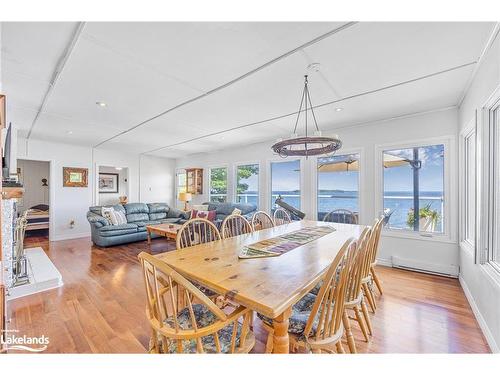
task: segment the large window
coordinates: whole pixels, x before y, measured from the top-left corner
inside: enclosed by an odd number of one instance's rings
[[[317,158],[317,165],[318,183],[317,202],[318,220],[322,220],[326,214],[332,211],[341,209],[351,211],[355,216],[359,216],[359,154],[350,154],[346,155],[336,155],[331,157]]]
[[[280,195],[285,202],[298,209],[300,209],[301,192],[300,181],[300,160],[293,160],[289,161],[271,162],[271,202],[270,206],[272,212],[276,207],[275,201]]]
[[[227,167],[221,167],[219,168],[210,168],[210,195],[209,200],[212,202],[227,202]]]
[[[259,164],[248,164],[246,165],[238,165],[236,168],[236,203],[247,203],[254,204],[259,208]]]
[[[428,146],[383,150],[383,200],[384,214],[386,218],[386,227],[391,229],[435,233],[444,233],[444,227],[445,214],[444,205],[444,144],[437,144]]]
[[[183,169],[178,169],[176,175],[176,198],[178,201],[179,193],[183,193],[187,191],[187,186],[186,171]],[[179,206],[181,202],[179,200],[178,202],[178,206]]]

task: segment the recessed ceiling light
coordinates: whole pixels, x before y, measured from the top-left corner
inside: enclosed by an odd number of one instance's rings
[[[67,131],[66,134],[68,135],[72,135],[73,133],[73,131]]]
[[[318,72],[320,69],[320,63],[315,62],[310,64],[307,67],[308,70],[311,71]]]
[[[338,112],[342,111],[344,109],[342,108],[335,108],[335,111]]]
[[[96,104],[97,105],[101,107],[106,107],[107,105],[105,102],[97,101]]]

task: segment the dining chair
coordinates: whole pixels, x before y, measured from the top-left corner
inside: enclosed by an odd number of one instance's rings
[[[344,332],[343,317],[346,289],[350,268],[356,252],[357,242],[351,238],[345,242],[335,258],[326,271],[323,283],[317,295],[308,293],[293,306],[289,321],[288,332],[292,348],[301,347],[314,353],[329,352],[345,353],[341,340]],[[273,320],[261,314],[257,314],[263,323],[263,327],[268,333],[266,352],[273,352]]]
[[[221,226],[220,232],[223,239],[232,237],[253,232],[253,230],[250,224],[246,218],[240,215],[230,215],[225,218]]]
[[[377,232],[374,240],[373,249],[371,253],[371,257],[370,274],[381,296],[383,293],[381,283],[376,273],[375,267],[377,263],[377,258],[381,233],[382,227],[383,227],[385,218],[381,217],[379,220],[377,227]]]
[[[351,211],[344,209],[338,209],[331,211],[324,216],[323,221],[326,222],[331,222],[349,224],[357,224],[357,219],[354,213]]]
[[[270,215],[263,211],[258,211],[252,216],[251,223],[252,227],[254,231],[264,229],[273,228],[275,225],[273,220]]]
[[[177,234],[176,243],[176,248],[179,249],[213,241],[222,239],[220,233],[216,226],[209,220],[201,218],[195,218],[189,220],[182,225]]]
[[[291,222],[292,221],[290,216],[287,211],[282,208],[277,208],[274,212],[274,222],[276,226],[287,224]]]
[[[367,256],[369,260],[363,268],[362,273],[362,289],[370,307],[373,313],[375,313],[377,307],[376,302],[373,291],[373,286],[374,278],[372,272],[372,268],[373,270],[372,264],[376,256],[378,241],[383,223],[383,219],[376,219],[373,225],[368,243],[368,252]]]
[[[150,352],[155,353],[248,353],[253,347],[255,343],[255,337],[249,328],[251,310],[241,305],[228,313],[222,310],[202,293],[190,282],[162,261],[147,253],[141,252],[138,257],[141,262],[147,297],[146,313],[152,332],[150,343]],[[178,307],[178,293],[184,293],[185,307]]]
[[[368,335],[372,335],[372,328],[367,306],[364,299],[364,295],[362,289],[362,283],[363,271],[370,262],[368,247],[371,234],[371,228],[365,228],[362,233],[357,243],[357,249],[347,284],[345,304],[343,315],[343,322],[349,348],[351,353],[356,353],[357,351],[351,327],[350,320],[356,320],[362,332],[366,342],[370,341]],[[348,310],[353,310],[354,316],[352,317],[348,314]]]
[[[197,245],[214,241],[221,239],[221,235],[215,224],[208,220],[203,218],[195,218],[189,220],[182,225],[177,234],[176,241],[176,246],[177,250]],[[206,287],[195,282],[192,283],[203,293],[208,297],[216,301],[219,297],[217,293]]]

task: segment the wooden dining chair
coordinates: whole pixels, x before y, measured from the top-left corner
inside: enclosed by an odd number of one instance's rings
[[[367,253],[368,261],[365,265],[362,271],[362,289],[370,307],[373,313],[375,313],[377,307],[375,297],[373,291],[373,285],[374,279],[372,273],[372,263],[376,256],[376,252],[378,244],[378,241],[383,223],[383,219],[376,219],[371,231],[370,238],[368,242],[368,255]]]
[[[155,353],[248,353],[253,347],[255,343],[255,337],[249,328],[251,310],[241,306],[228,313],[218,307],[191,283],[164,262],[145,252],[141,252],[138,257],[141,262],[147,297],[146,313],[152,332],[150,343],[150,352]],[[181,309],[178,306],[179,289],[183,294],[186,306]]]
[[[287,224],[291,222],[292,221],[290,216],[287,211],[282,208],[277,208],[274,212],[274,222],[276,226]]]
[[[292,311],[289,321],[288,331],[292,348],[301,347],[314,353],[329,352],[345,353],[341,340],[344,332],[343,321],[346,287],[352,262],[356,251],[356,241],[351,238],[345,242],[341,249],[326,271],[323,284],[317,296],[311,293],[307,294],[292,307]],[[273,320],[258,313],[259,318],[263,321],[263,326],[268,333],[266,352],[273,352]]]
[[[380,217],[377,227],[377,232],[374,239],[373,248],[371,253],[371,257],[370,274],[381,296],[383,293],[381,283],[376,273],[375,268],[377,264],[377,258],[381,233],[382,228],[384,224],[384,217]]]
[[[189,220],[182,225],[177,234],[176,243],[176,248],[180,249],[214,241],[222,239],[220,233],[216,226],[209,220],[201,218],[195,218]]]
[[[369,243],[371,232],[371,228],[365,228],[362,233],[357,243],[357,249],[351,269],[347,286],[345,304],[345,308],[343,314],[343,322],[346,334],[348,345],[351,353],[356,353],[357,351],[351,327],[350,320],[356,320],[362,332],[366,342],[370,341],[368,335],[372,335],[372,327],[362,288],[363,269],[370,263],[369,252]],[[354,316],[348,315],[348,310],[354,311]]]
[[[323,219],[324,222],[332,222],[348,224],[357,224],[357,219],[354,213],[351,211],[344,209],[336,209],[326,214]]]
[[[197,245],[222,239],[220,233],[216,226],[209,220],[202,218],[195,218],[189,220],[181,226],[177,234],[176,241],[176,246],[177,250]],[[214,301],[218,301],[223,307],[222,297],[215,292],[208,288],[195,282],[193,283],[201,292]]]
[[[246,218],[240,215],[230,215],[225,218],[221,226],[220,232],[223,239],[232,237],[253,232],[253,230],[250,224]]]
[[[254,231],[265,229],[272,228],[275,226],[274,222],[270,215],[263,211],[257,211],[252,217],[251,221],[251,225]]]

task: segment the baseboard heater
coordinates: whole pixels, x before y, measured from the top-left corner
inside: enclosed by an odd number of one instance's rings
[[[442,276],[454,278],[457,278],[459,273],[459,267],[454,265],[439,265],[402,258],[393,255],[392,260],[392,267],[402,269],[414,271],[424,273]]]

